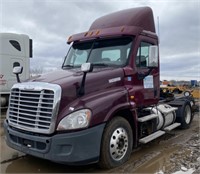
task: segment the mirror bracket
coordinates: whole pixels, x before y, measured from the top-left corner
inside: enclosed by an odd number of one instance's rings
[[[149,70],[145,73],[138,73],[137,75],[139,80],[143,80],[146,76],[150,75],[152,71],[154,68],[155,67],[149,67]]]
[[[83,76],[80,87],[78,90],[78,93],[77,94],[79,97],[84,95],[85,93],[85,83],[86,75],[88,72],[92,72],[93,68],[92,64],[88,62],[87,63],[83,63],[81,66],[81,71],[83,72]]]

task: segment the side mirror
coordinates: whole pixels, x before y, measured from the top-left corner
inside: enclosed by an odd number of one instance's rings
[[[81,71],[87,73],[87,72],[91,72],[93,69],[93,67],[91,63],[83,63],[81,66]]]
[[[148,67],[158,67],[158,60],[159,62],[158,57],[158,46],[153,45],[155,46],[150,46],[149,49],[149,54]]]
[[[19,66],[17,66],[13,68],[13,73],[16,74],[17,82],[20,83],[19,74],[22,74],[23,70],[23,67]]]
[[[19,66],[17,66],[13,68],[13,73],[16,74],[21,74],[23,71],[23,67]]]

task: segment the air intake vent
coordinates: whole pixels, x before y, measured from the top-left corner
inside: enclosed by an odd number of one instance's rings
[[[59,104],[61,94],[61,90],[60,86],[56,85],[49,84],[47,83],[32,82],[28,83],[23,83],[14,85],[11,91],[8,116],[9,124],[20,129],[21,129],[33,132],[44,133],[51,133],[54,131],[55,125],[55,118],[57,114],[58,106],[58,102]]]

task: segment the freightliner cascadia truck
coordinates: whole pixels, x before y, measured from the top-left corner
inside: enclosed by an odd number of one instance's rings
[[[7,33],[0,33],[0,103],[1,109],[6,107],[7,108],[11,87],[17,82],[16,79],[15,75],[13,73],[13,68],[19,66],[23,66],[24,68],[23,73],[19,75],[22,81],[30,78],[30,59],[32,56],[32,39],[30,39],[27,35],[23,34]]]
[[[56,162],[71,165],[84,165],[92,163],[98,163],[101,168],[111,168],[116,167],[126,162],[129,158],[133,149],[141,145],[149,142],[163,135],[176,128],[188,128],[193,118],[192,101],[186,97],[178,98],[170,97],[160,99],[160,73],[159,60],[158,37],[155,32],[153,13],[150,7],[142,7],[124,10],[101,17],[95,20],[88,31],[70,36],[67,42],[71,47],[62,65],[62,69],[21,83],[17,83],[12,87],[7,117],[4,123],[7,145],[12,148],[30,155]],[[20,67],[16,67],[12,70],[17,76],[22,72]]]

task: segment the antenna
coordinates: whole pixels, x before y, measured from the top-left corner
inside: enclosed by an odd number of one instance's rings
[[[157,28],[158,38],[158,42],[160,45],[160,36],[159,23],[159,16],[157,16]]]

